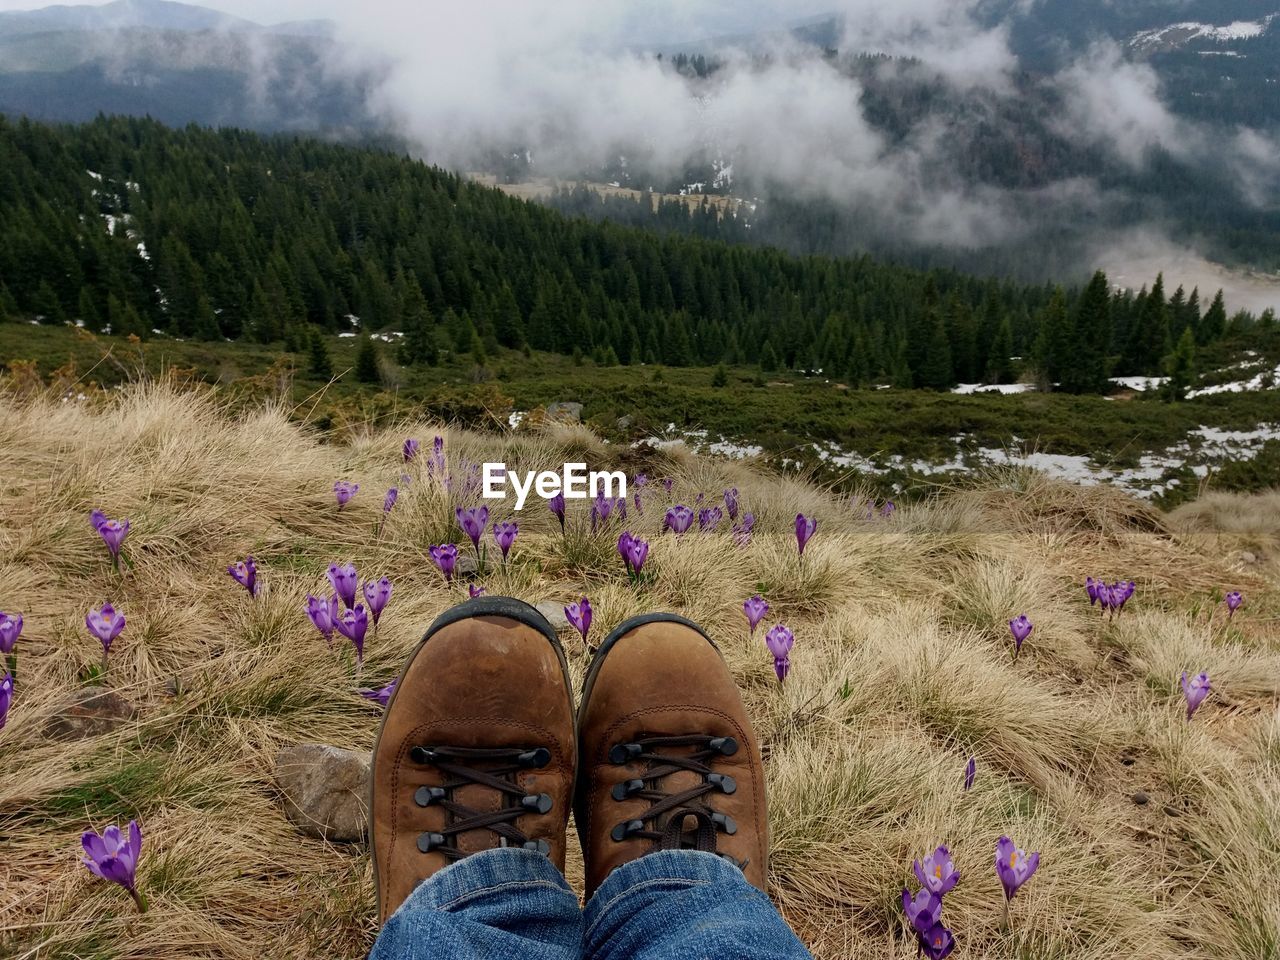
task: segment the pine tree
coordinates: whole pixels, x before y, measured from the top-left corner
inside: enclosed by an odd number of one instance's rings
[[[940,315],[936,317],[933,334],[928,344],[922,366],[918,377],[920,387],[940,391],[948,389],[955,384],[954,379],[950,346],[945,323]]]
[[[78,306],[78,318],[87,330],[97,332],[101,330],[101,319],[91,289],[87,286],[81,289]],[[0,304],[0,319],[3,319],[3,304]]]
[[[1223,292],[1220,288],[1216,294],[1209,309],[1203,316],[1197,332],[1197,344],[1206,345],[1222,337],[1225,331],[1227,323],[1227,314],[1224,302]]]
[[[357,380],[362,383],[377,384],[381,382],[380,363],[380,357],[377,345],[369,335],[363,335],[361,339],[357,354],[355,371]]]
[[[309,337],[310,373],[315,377],[322,380],[331,380],[333,373],[332,364],[328,348],[318,328],[312,327]]]
[[[1072,359],[1063,372],[1061,389],[1074,393],[1104,393],[1108,387],[1110,340],[1112,328],[1109,284],[1105,273],[1097,270],[1076,305],[1072,347]]]
[[[1012,382],[1014,374],[1012,357],[1014,348],[1011,323],[1008,315],[1003,315],[992,344],[986,374],[987,382],[995,384],[1004,384]]]
[[[1065,295],[1061,288],[1057,288],[1049,303],[1041,313],[1039,319],[1039,332],[1034,350],[1034,359],[1044,378],[1052,385],[1057,386],[1065,383],[1070,377],[1075,338],[1066,306]]]
[[[425,364],[434,366],[438,361],[438,350],[436,344],[434,325],[426,300],[421,289],[415,284],[410,284],[403,305],[403,314],[402,323],[404,335],[400,348],[400,361],[407,365]]]
[[[1194,382],[1195,376],[1195,343],[1193,331],[1188,327],[1183,332],[1173,352],[1165,360],[1165,374],[1168,378],[1163,388],[1163,396],[1168,401],[1183,401]]]
[[[728,385],[728,370],[722,362],[715,368],[712,379],[711,384],[714,388],[722,388]]]

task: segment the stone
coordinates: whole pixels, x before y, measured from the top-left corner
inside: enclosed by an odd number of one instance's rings
[[[465,578],[475,576],[479,570],[475,556],[469,552],[462,552],[460,550],[455,567],[455,577]],[[470,552],[471,548],[469,544],[464,549]]]
[[[556,601],[543,601],[535,604],[535,608],[543,615],[557,632],[569,628],[570,624],[564,612],[564,605]]]
[[[1148,794],[1144,791],[1139,790],[1133,794],[1132,799],[1135,805],[1144,806],[1148,804],[1149,800]]]
[[[60,704],[55,715],[49,719],[45,727],[45,736],[57,740],[73,740],[106,734],[132,720],[137,714],[137,707],[119,694],[100,686],[87,686],[76,691]]]
[[[1240,558],[1245,564],[1254,564],[1258,563],[1258,559],[1257,555],[1250,551],[1242,551]]]
[[[321,744],[310,743],[281,748],[275,756],[275,778],[282,795],[282,802],[286,815],[304,834],[321,839],[342,842],[355,842],[365,839],[368,829],[368,787],[370,771],[370,755]]]
[[[569,422],[580,422],[584,404],[576,402],[554,402],[546,406],[545,412],[547,419]]]

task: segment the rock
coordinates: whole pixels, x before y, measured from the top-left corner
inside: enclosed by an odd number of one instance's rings
[[[1166,814],[1171,817],[1181,817],[1182,811],[1171,805],[1166,805],[1162,808]]]
[[[621,431],[629,430],[634,422],[634,418],[630,415],[625,415],[617,418],[617,426]]]
[[[322,839],[347,842],[364,840],[368,827],[367,803],[370,760],[368,755],[321,744],[300,744],[279,749],[275,758],[275,778],[282,795],[283,807],[288,818],[306,834]]]
[[[1135,805],[1144,806],[1149,803],[1149,795],[1144,791],[1139,790],[1133,794],[1132,799]]]
[[[558,420],[566,422],[580,422],[583,408],[583,404],[576,402],[555,402],[548,405],[545,410],[546,418],[553,420]]]
[[[1247,564],[1254,564],[1258,563],[1258,559],[1257,555],[1250,551],[1243,551],[1240,556],[1241,561]]]
[[[471,577],[476,575],[478,571],[478,567],[476,559],[471,553],[464,553],[460,552],[456,561],[455,572],[455,576],[460,577]],[[465,549],[470,550],[469,546]]]
[[[535,608],[545,617],[554,629],[558,631],[569,628],[570,624],[564,612],[564,605],[556,601],[543,601],[535,604]]]
[[[77,690],[59,705],[57,713],[45,725],[45,736],[57,740],[74,740],[108,733],[134,718],[138,712],[136,706],[120,695],[101,686],[89,686]]]

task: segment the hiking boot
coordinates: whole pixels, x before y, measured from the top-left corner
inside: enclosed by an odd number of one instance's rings
[[[749,883],[765,890],[768,840],[764,773],[759,748],[733,678],[715,645],[696,625],[675,615],[653,614],[628,620],[608,636],[591,663],[578,713],[580,764],[574,812],[586,863],[586,894],[589,898],[613,869],[655,850],[689,848],[718,854],[738,864]]]
[[[517,847],[544,853],[563,872],[565,860],[566,830],[575,776],[576,750],[572,690],[562,650],[552,626],[531,606],[510,598],[481,598],[458,605],[435,620],[406,665],[386,709],[373,753],[370,805],[372,852],[380,920],[383,924],[419,883],[468,854],[500,847]]]

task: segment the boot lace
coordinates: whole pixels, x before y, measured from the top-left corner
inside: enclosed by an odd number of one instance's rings
[[[422,786],[415,791],[414,800],[419,807],[439,806],[449,813],[448,824],[437,832],[422,832],[416,844],[422,853],[437,852],[454,862],[467,854],[457,847],[457,836],[471,830],[487,829],[498,835],[500,847],[521,847],[548,855],[550,846],[544,839],[532,840],[515,825],[519,817],[530,814],[546,814],[552,809],[553,801],[549,793],[529,794],[515,782],[516,775],[527,770],[546,767],[552,759],[547,748],[466,748],[443,746],[415,746],[409,754],[415,764],[434,767],[449,778],[438,786]],[[484,786],[502,794],[506,801],[498,810],[478,811],[454,800],[453,791],[472,784]]]
[[[617,843],[637,839],[649,839],[657,849],[692,849],[716,853],[717,833],[736,834],[737,825],[731,816],[717,811],[711,805],[711,797],[717,794],[732,795],[738,787],[732,776],[716,772],[712,765],[716,760],[736,753],[739,745],[733,737],[687,736],[644,737],[632,742],[615,744],[610,750],[609,761],[614,764],[644,763],[648,765],[643,776],[616,784],[612,791],[613,800],[621,802],[639,797],[651,803],[641,816],[615,825],[610,838]],[[662,789],[662,781],[669,776],[683,770],[701,775],[702,782],[678,793],[670,793]],[[694,828],[686,832],[685,825],[691,817],[695,822]],[[684,749],[681,753],[668,752],[674,749]]]

